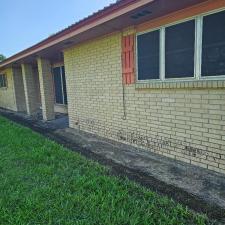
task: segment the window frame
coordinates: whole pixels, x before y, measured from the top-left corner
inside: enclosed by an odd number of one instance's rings
[[[195,25],[195,32],[194,30],[195,34],[194,47],[194,72],[193,76],[189,77],[175,78],[166,78],[166,72],[165,70],[165,75],[164,80],[191,80],[196,79],[196,67],[195,69],[196,65],[195,66],[196,58],[196,45],[197,37],[196,39],[197,29],[197,19],[195,17],[191,17],[193,18],[190,18],[176,22],[169,24],[164,26],[165,31],[164,36],[164,47],[165,51],[164,56],[161,57],[167,58],[166,57],[166,28],[181,24],[186,22],[193,21],[194,21]],[[164,69],[166,69],[166,63],[164,66]],[[165,58],[164,60],[166,60]]]
[[[161,26],[160,28],[150,29],[152,30],[148,31],[141,32],[137,34],[136,33],[135,42],[135,56],[136,60],[135,65],[137,73],[136,80],[137,81],[144,81],[142,82],[151,81],[160,81],[161,79]],[[147,33],[153,32],[155,31],[159,31],[159,50],[160,48],[159,57],[159,79],[153,79],[139,80],[138,71],[138,36],[140,36]]]
[[[155,82],[180,82],[184,81],[217,80],[224,80],[225,78],[225,74],[223,75],[207,76],[202,76],[201,72],[202,68],[202,55],[203,27],[203,18],[210,15],[225,11],[225,7],[222,8],[203,13],[200,14],[195,16],[176,21],[175,22],[163,25],[156,28],[150,29],[147,30],[142,32],[138,32],[136,35],[135,47],[136,67],[136,82],[138,83]],[[195,34],[194,57],[194,72],[193,77],[189,77],[185,78],[184,77],[178,78],[166,78],[165,76],[166,74],[165,67],[166,45],[165,47],[166,42],[165,37],[166,39],[166,28],[169,27],[180,24],[186,22],[191,21],[194,20],[195,22]],[[160,57],[159,64],[159,68],[160,74],[159,79],[153,79],[139,80],[138,69],[138,44],[137,37],[144,34],[158,30],[161,31],[160,32],[160,41],[159,39],[160,47],[160,51],[159,53]]]
[[[65,67],[64,64],[58,64],[53,66],[52,67],[52,73],[54,85],[54,93],[55,105],[63,106],[67,106],[68,105],[68,101],[67,103],[66,105],[65,98],[63,83],[63,68],[62,70],[63,66],[65,71]],[[54,68],[60,68],[61,85],[62,97],[63,103],[58,103],[56,102],[55,89],[55,82],[54,71],[53,73]]]
[[[7,80],[7,75],[4,73],[0,73],[0,76],[4,77],[4,85],[6,86],[0,86],[0,89],[6,89],[8,85]]]

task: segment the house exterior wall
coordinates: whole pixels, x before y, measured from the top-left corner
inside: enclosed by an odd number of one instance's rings
[[[37,95],[36,100],[37,108],[40,109],[41,105],[41,98],[40,85],[39,76],[38,69],[36,66],[34,69],[33,67],[34,79],[35,83],[35,87],[36,97]]]
[[[51,64],[49,60],[41,58],[38,58],[37,62],[38,64],[38,70],[40,85],[41,100],[42,108],[43,119],[46,121],[55,119],[54,106],[54,98],[53,79],[51,69]]]
[[[25,112],[27,111],[24,86],[22,72],[21,68],[7,68],[7,69],[0,71],[0,74],[6,74],[7,78],[7,88],[3,87],[4,88],[0,88],[0,107],[7,109],[13,110],[14,111]],[[40,84],[39,80],[39,76],[37,68],[33,68],[32,71],[33,83],[28,85],[30,86],[28,87],[32,87],[32,95],[28,95],[33,97],[35,98],[31,101],[35,104],[35,111],[40,109],[41,105],[42,107],[41,101]],[[68,110],[67,111],[67,106],[55,104],[54,107],[54,112],[67,114]]]
[[[95,133],[101,136],[137,146],[168,157],[219,172],[225,173],[225,88],[225,81],[186,82],[188,83],[181,82],[162,84],[134,84],[122,87],[121,43],[121,33],[116,33],[102,38],[91,41],[64,51],[64,58],[66,74],[68,94],[68,107],[70,127],[77,128],[88,132]]]
[[[17,111],[16,100],[15,98],[14,85],[13,71],[12,68],[8,68],[3,71],[0,71],[0,73],[6,74],[7,80],[7,87],[0,88],[0,107],[12,110]]]
[[[70,127],[76,128],[108,138],[133,145],[175,159],[225,174],[225,79],[187,81],[157,82],[139,82],[129,85],[123,85],[121,55],[122,49],[121,40],[123,36],[157,28],[161,26],[198,15],[202,13],[224,7],[225,1],[217,0],[210,1],[203,4],[179,11],[161,18],[157,18],[135,27],[121,32],[117,32],[76,46],[65,50],[64,54],[68,99],[68,108]],[[54,111],[66,112],[66,110],[54,104],[53,81],[51,75],[51,61],[38,59],[39,73],[37,69],[32,70],[32,86],[28,81],[28,86],[35,97],[35,109],[42,105],[44,109],[45,119],[54,119]],[[0,107],[6,108],[16,111],[18,110],[14,87],[18,85],[14,78],[12,68],[2,72],[7,74],[8,88],[0,88]]]
[[[36,71],[31,64],[22,64],[21,67],[22,67],[22,71],[24,87],[26,103],[26,110],[28,115],[31,115],[36,113],[39,109],[39,95],[40,91],[38,89],[37,80],[38,73],[37,75]]]

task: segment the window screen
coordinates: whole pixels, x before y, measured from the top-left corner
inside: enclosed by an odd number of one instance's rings
[[[180,24],[171,26],[166,28],[165,32],[165,78],[177,78],[194,77],[194,60],[195,38],[195,20],[190,21],[186,22]]]
[[[55,100],[57,104],[63,104],[63,99],[62,84],[61,69],[61,67],[57,67],[53,69],[54,78],[55,96]]]
[[[0,89],[2,87],[6,87],[7,85],[6,79],[6,75],[4,74],[0,74]]]
[[[203,28],[202,59],[202,76],[206,76],[225,75],[225,11],[218,13],[204,17],[203,20]]]
[[[158,30],[156,31],[155,31],[140,35],[137,37],[138,55],[138,79],[140,80],[155,79],[159,79],[159,66],[160,62],[159,58],[160,50],[160,40],[159,42],[160,36],[160,31]]]

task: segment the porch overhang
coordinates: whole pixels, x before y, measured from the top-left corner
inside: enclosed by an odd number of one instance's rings
[[[184,0],[186,1],[175,0],[168,2],[168,0],[121,0],[98,12],[59,32],[40,42],[35,45],[20,52],[8,58],[0,63],[0,69],[6,67],[18,64],[35,62],[37,57],[43,57],[48,58],[54,61],[59,61],[61,57],[61,52],[65,49],[83,42],[89,40],[114,32],[118,32],[127,27],[134,26],[179,10],[198,4],[208,1],[209,0]]]

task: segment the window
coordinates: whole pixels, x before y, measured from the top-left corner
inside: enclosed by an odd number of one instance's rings
[[[55,97],[55,102],[58,104],[62,104],[67,105],[67,93],[66,88],[65,71],[64,66],[60,66],[62,67],[57,67],[53,68],[54,83]]]
[[[213,76],[225,78],[225,11],[221,11],[216,13],[205,15],[196,16],[196,18],[183,22],[168,26],[161,27],[157,30],[144,33],[137,35],[137,64],[138,80],[157,80],[165,81],[169,79],[193,79],[209,78]]]
[[[177,78],[194,77],[194,59],[195,37],[195,20],[194,20],[172,26],[166,28],[165,31],[165,78]]]
[[[139,80],[155,79],[159,79],[160,71],[159,73],[160,63],[159,55],[160,47],[160,31],[158,30],[152,32],[140,35],[137,37],[138,53],[138,76]]]
[[[202,76],[214,76],[225,75],[225,11],[214,14],[203,17],[203,31],[202,52]]]
[[[6,75],[4,74],[0,74],[0,88],[5,87],[7,87]]]

